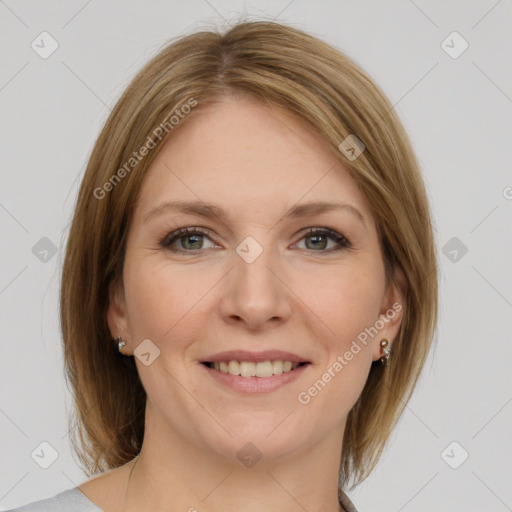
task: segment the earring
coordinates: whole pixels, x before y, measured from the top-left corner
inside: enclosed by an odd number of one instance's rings
[[[122,353],[122,349],[126,344],[126,342],[122,340],[122,339],[119,335],[116,339],[118,352],[121,353]]]
[[[391,352],[388,346],[389,343],[387,339],[383,339],[380,343],[382,355],[380,359],[381,363],[383,366],[387,366],[389,361],[390,354]]]

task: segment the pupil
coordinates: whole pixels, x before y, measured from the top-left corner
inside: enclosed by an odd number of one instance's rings
[[[312,235],[306,239],[306,245],[308,245],[307,242],[308,238],[310,240],[316,240],[318,243],[319,239],[323,239],[321,238],[325,239],[322,241],[325,243],[320,243],[320,245],[316,244],[314,244],[312,248],[324,248],[326,247],[326,243],[325,236],[323,235]]]
[[[182,245],[184,248],[191,249],[198,248],[196,247],[187,247],[186,245],[188,245],[188,241],[193,240],[191,245],[197,244],[198,243],[201,236],[202,235],[190,235],[182,239]],[[185,246],[183,243],[183,240],[185,240]]]

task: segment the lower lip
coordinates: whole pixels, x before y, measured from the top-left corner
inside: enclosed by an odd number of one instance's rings
[[[205,370],[215,379],[220,383],[234,390],[242,393],[255,394],[271,392],[295,380],[300,377],[309,365],[309,364],[302,365],[289,372],[286,372],[279,375],[274,375],[270,377],[247,377],[237,376],[226,373],[210,368],[202,363]]]

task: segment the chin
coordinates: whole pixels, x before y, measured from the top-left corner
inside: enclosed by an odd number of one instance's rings
[[[204,439],[208,449],[222,457],[229,459],[229,462],[241,463],[251,468],[250,461],[271,462],[292,456],[305,447],[311,440],[311,435],[307,431],[304,419],[294,418],[295,413],[282,408],[274,412],[265,411],[257,412],[248,410],[234,414],[221,423],[226,430],[219,428],[209,431]],[[263,468],[263,463],[258,465]]]

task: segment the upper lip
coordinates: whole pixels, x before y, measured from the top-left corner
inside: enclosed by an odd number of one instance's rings
[[[235,350],[231,351],[226,351],[209,356],[203,359],[202,362],[225,362],[234,360],[254,362],[275,361],[273,360],[290,361],[293,363],[310,362],[300,356],[289,352],[278,350],[268,350],[260,352],[254,352],[243,350]]]

